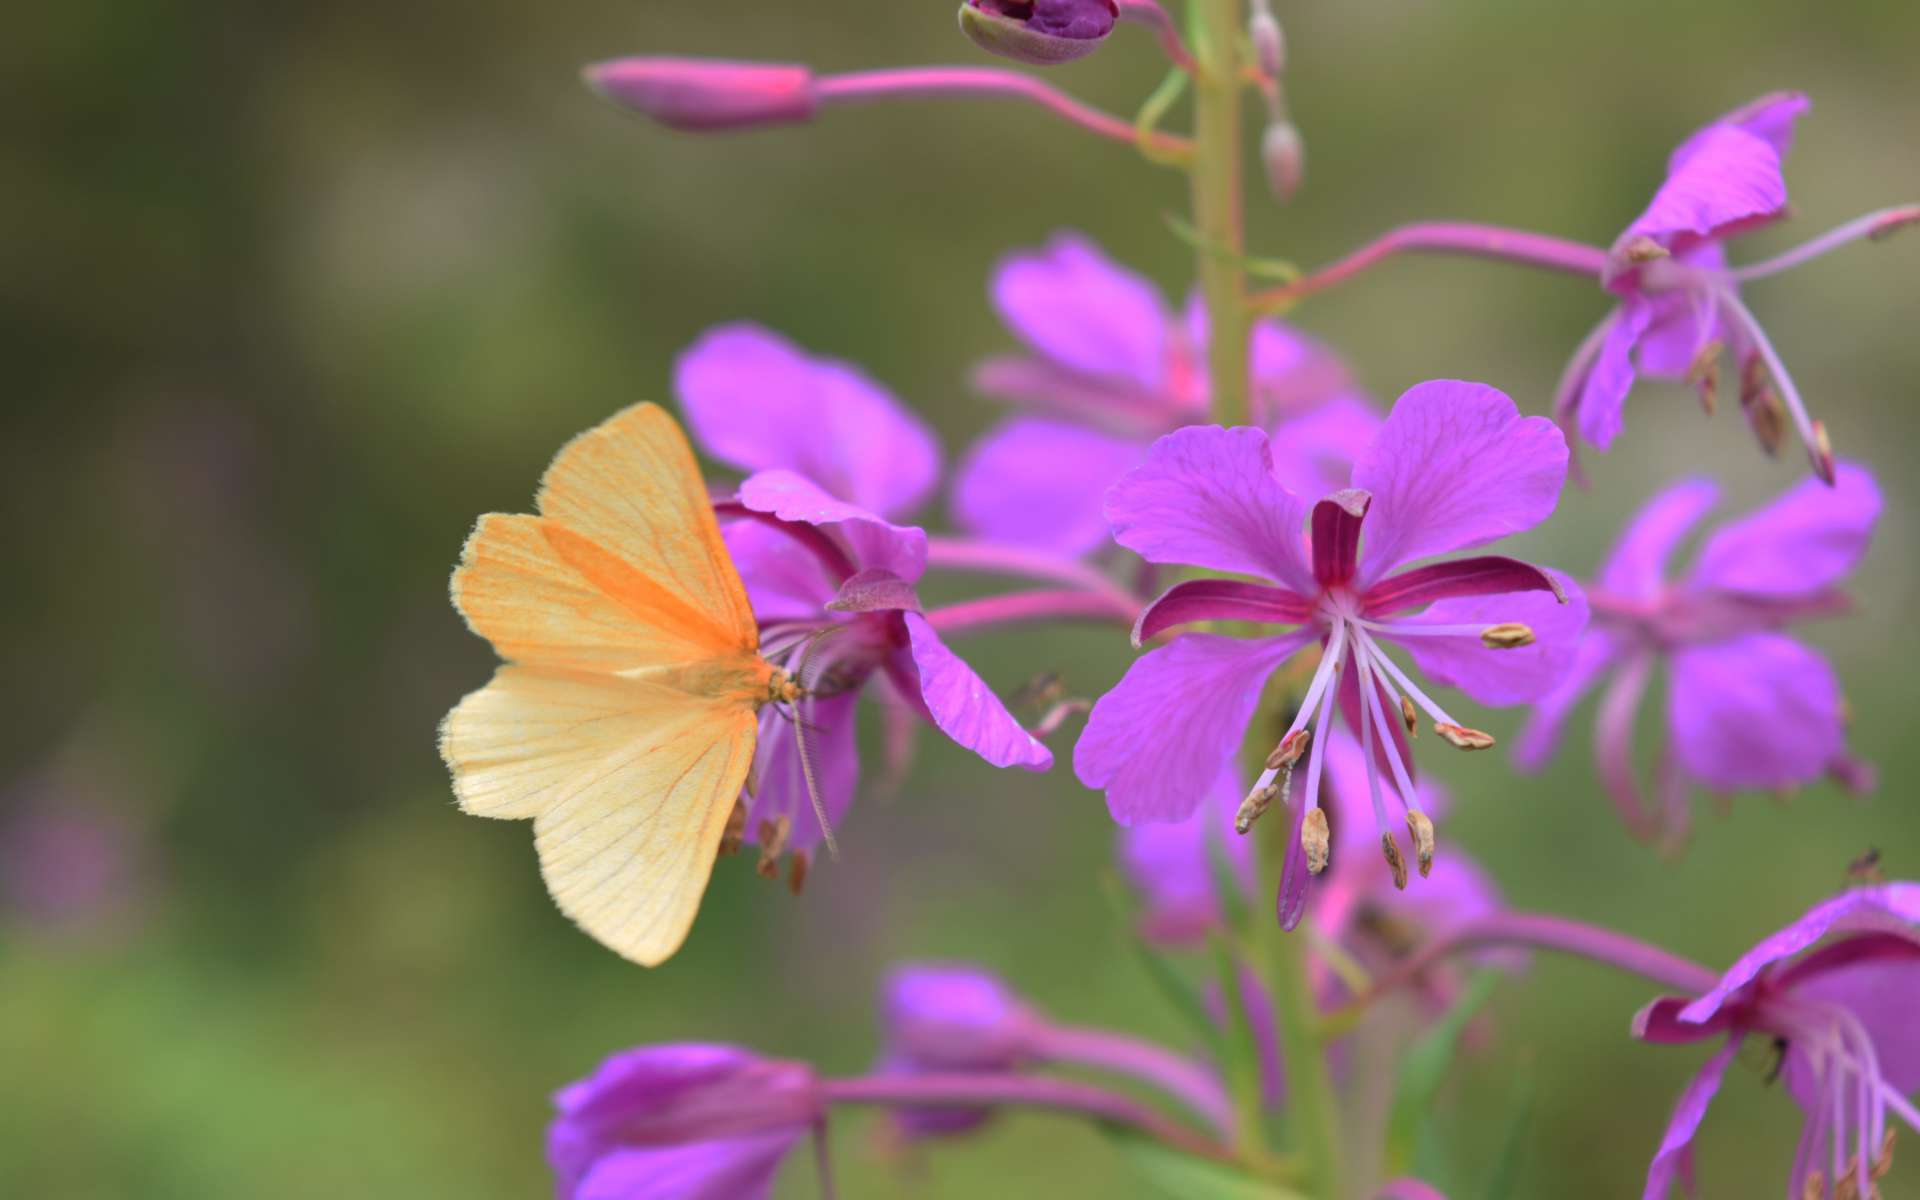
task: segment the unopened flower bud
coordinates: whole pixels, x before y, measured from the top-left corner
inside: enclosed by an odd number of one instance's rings
[[[1832,486],[1837,484],[1836,464],[1829,435],[1824,421],[1814,420],[1811,424],[1814,439],[1809,449],[1809,455],[1814,471],[1825,484]]]
[[[1244,836],[1279,796],[1281,789],[1277,784],[1270,784],[1253,791],[1245,798],[1235,814],[1234,825],[1237,834]]]
[[[1261,154],[1270,188],[1275,196],[1284,203],[1291,200],[1304,179],[1304,145],[1298,129],[1289,121],[1283,119],[1269,125],[1263,136]]]
[[[1534,644],[1536,638],[1533,630],[1527,624],[1512,622],[1491,625],[1483,630],[1480,636],[1484,646],[1491,649],[1506,649],[1521,648]]]
[[[1414,846],[1419,873],[1424,878],[1430,876],[1435,852],[1435,834],[1431,819],[1424,813],[1416,809],[1408,809],[1406,816],[1407,826]]]
[[[1249,35],[1260,71],[1270,79],[1279,79],[1285,68],[1285,43],[1282,28],[1269,7],[1263,4],[1256,4],[1249,26]]]
[[[1496,745],[1496,738],[1485,732],[1457,725],[1437,722],[1434,727],[1437,734],[1451,745],[1459,749],[1472,751],[1488,749]]]
[[[1408,881],[1408,874],[1406,865],[1393,834],[1389,831],[1383,831],[1381,837],[1383,855],[1389,867],[1395,888],[1404,891]]]
[[[1325,871],[1329,864],[1331,841],[1329,824],[1324,810],[1316,807],[1305,814],[1300,835],[1310,874],[1317,875]]]
[[[1287,734],[1265,761],[1266,769],[1276,771],[1290,768],[1297,764],[1303,756],[1311,739],[1310,729],[1303,728]]]
[[[778,862],[790,835],[792,822],[790,817],[783,814],[775,818],[761,821],[757,833],[760,850],[760,856],[756,866],[757,873],[766,879],[778,879]]]
[[[672,128],[691,131],[711,131],[803,123],[812,119],[818,107],[813,73],[805,66],[718,60],[644,57],[614,60],[585,67],[581,75],[590,88],[609,100]]]
[[[1120,13],[1116,0],[964,0],[959,10],[959,27],[976,45],[990,53],[1030,65],[1047,66],[1076,60],[1094,52],[1111,33]]]
[[[1400,709],[1405,729],[1409,738],[1417,737],[1418,723],[1417,719],[1418,715],[1417,710],[1411,699],[1403,695],[1400,700]]]

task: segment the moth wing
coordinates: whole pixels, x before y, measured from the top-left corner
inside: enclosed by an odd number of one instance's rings
[[[658,405],[643,403],[629,407],[570,441],[556,456],[543,479],[537,503],[542,514],[591,540],[710,620],[735,648],[757,649],[757,629],[745,590],[722,540],[707,488],[681,426]]]
[[[685,939],[706,887],[728,816],[748,773],[757,739],[756,719],[751,704],[689,694],[657,683],[602,674],[508,665],[454,709],[442,728],[441,745],[461,808],[478,816],[533,819],[542,874],[557,905],[589,934],[630,960],[652,967],[669,958]]]
[[[481,518],[466,543],[451,582],[452,601],[471,627],[509,661],[566,669],[617,672],[676,666],[741,654],[736,637],[690,603],[590,539],[547,518],[521,515],[488,514]]]

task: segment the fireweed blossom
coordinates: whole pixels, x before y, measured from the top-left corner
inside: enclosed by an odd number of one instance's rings
[[[1632,833],[1678,841],[1689,826],[1689,797],[1696,786],[1719,792],[1799,787],[1831,771],[1850,781],[1865,773],[1846,756],[1844,702],[1834,671],[1818,652],[1780,631],[1793,621],[1845,611],[1848,602],[1839,587],[1867,551],[1882,504],[1877,484],[1866,468],[1842,461],[1832,487],[1808,479],[1753,513],[1719,526],[1702,543],[1690,572],[1675,582],[1667,579],[1669,557],[1719,500],[1718,487],[1703,478],[1682,481],[1653,498],[1633,520],[1587,592],[1594,619],[1564,680],[1538,703],[1516,746],[1521,769],[1537,770],[1551,757],[1571,708],[1606,679],[1593,736],[1598,774]],[[1635,724],[1657,668],[1665,665],[1670,677],[1665,723],[1671,747],[1658,757],[1650,806],[1634,773]]]
[[[947,646],[913,590],[927,564],[927,537],[920,529],[892,524],[857,506],[837,499],[790,470],[766,470],[746,478],[735,499],[718,503],[725,537],[760,625],[763,655],[804,682],[809,691],[794,714],[764,714],[751,788],[742,798],[733,839],[753,838],[760,845],[762,870],[772,873],[783,850],[794,850],[795,886],[807,871],[806,855],[846,813],[857,787],[856,705],[870,683],[994,766],[1047,770],[1052,753],[1018,723],[980,677]],[[817,793],[825,813],[824,828],[811,806],[810,793]],[[806,751],[801,748],[795,718],[805,723]]]
[[[681,1200],[756,1200],[769,1195],[783,1159],[802,1137],[823,1126],[826,1110],[815,1073],[806,1064],[767,1060],[739,1048],[724,1045],[682,1044],[635,1049],[612,1056],[587,1078],[563,1088],[553,1097],[557,1113],[548,1133],[548,1159],[555,1176],[557,1200],[636,1200],[645,1196]]]
[[[1062,233],[1041,250],[1012,255],[998,268],[991,285],[992,299],[1006,326],[1028,345],[1028,354],[989,360],[974,373],[976,389],[1031,411],[1008,418],[975,444],[958,468],[951,506],[957,523],[977,536],[1079,556],[1107,543],[1108,534],[1099,499],[1112,482],[1144,461],[1152,440],[1176,428],[1208,420],[1207,315],[1197,295],[1182,316],[1171,312],[1152,283],[1114,263],[1079,234]],[[1285,437],[1275,437],[1276,466],[1290,487],[1312,493],[1344,486],[1351,463],[1379,426],[1379,419],[1336,355],[1275,320],[1254,326],[1250,354],[1255,420],[1268,428],[1288,420]]]
[[[1175,1098],[1221,1133],[1231,1129],[1231,1107],[1220,1080],[1206,1067],[1160,1045],[1106,1029],[1062,1024],[1046,1017],[995,976],[979,968],[960,964],[909,964],[895,968],[883,983],[879,1005],[884,1046],[877,1070],[879,1074],[1004,1073],[1060,1065],[1090,1068],[1145,1084]],[[902,1108],[894,1111],[897,1128],[913,1138],[953,1134],[974,1129],[991,1115],[990,1108]]]
[[[1458,852],[1436,859],[1418,904],[1394,887],[1391,869],[1372,849],[1377,843],[1370,822],[1344,818],[1331,825],[1333,851],[1311,919],[1315,927],[1364,961],[1377,963],[1403,954],[1425,938],[1501,908],[1500,891],[1475,862]],[[1218,893],[1221,863],[1246,898],[1253,897],[1255,876],[1251,841],[1236,832],[1236,819],[1243,795],[1234,771],[1225,771],[1196,812],[1182,822],[1138,824],[1118,830],[1116,853],[1123,872],[1140,901],[1140,933],[1154,944],[1171,949],[1192,948],[1223,927],[1223,908]],[[1321,806],[1337,814],[1365,813],[1371,805],[1366,761],[1357,742],[1343,730],[1334,731],[1328,745]],[[1416,808],[1431,818],[1443,817],[1450,804],[1445,790],[1429,779],[1416,780]]]
[[[1555,401],[1562,425],[1605,451],[1621,429],[1624,402],[1638,376],[1688,380],[1711,412],[1719,385],[1721,353],[1729,352],[1738,372],[1740,403],[1764,448],[1775,453],[1783,437],[1782,404],[1821,478],[1833,482],[1832,452],[1824,425],[1810,417],[1798,389],[1761,325],[1739,296],[1741,285],[1774,275],[1857,239],[1880,236],[1920,218],[1920,208],[1910,206],[1870,214],[1766,262],[1730,268],[1724,245],[1737,236],[1787,215],[1788,199],[1782,169],[1797,119],[1810,105],[1804,94],[1785,92],[1768,95],[1702,128],[1675,150],[1668,163],[1668,177],[1647,208],[1615,241],[1602,272],[1602,283],[1620,303],[1585,340],[1569,366]]]
[[[748,322],[711,328],[677,360],[674,385],[693,440],[710,456],[747,473],[784,468],[807,478],[831,496],[890,520],[909,516],[938,485],[942,453],[934,433],[887,390],[851,363],[810,355],[776,333]]]
[[[1653,1043],[1687,1043],[1725,1036],[1726,1042],[1683,1092],[1648,1175],[1645,1200],[1665,1200],[1674,1179],[1691,1179],[1691,1144],[1743,1040],[1772,1041],[1788,1092],[1807,1114],[1786,1190],[1789,1199],[1878,1196],[1876,1183],[1890,1167],[1894,1120],[1920,1132],[1920,1114],[1908,1098],[1920,1085],[1920,1024],[1914,1003],[1920,995],[1920,883],[1899,882],[1858,889],[1821,903],[1738,959],[1713,987],[1697,997],[1666,997],[1652,1002],[1634,1018],[1634,1036]]]
[[[1326,867],[1331,842],[1319,792],[1334,707],[1363,746],[1374,832],[1399,886],[1407,879],[1388,804],[1401,809],[1423,875],[1432,869],[1433,835],[1412,782],[1408,736],[1423,709],[1442,739],[1463,750],[1490,747],[1494,739],[1459,723],[1384,652],[1383,642],[1399,644],[1425,672],[1488,704],[1509,705],[1536,699],[1559,682],[1588,616],[1584,597],[1556,576],[1514,559],[1483,555],[1394,572],[1408,562],[1481,545],[1534,526],[1552,513],[1564,483],[1568,453],[1563,435],[1545,418],[1522,418],[1506,395],[1480,384],[1436,380],[1404,394],[1354,468],[1352,485],[1309,505],[1274,478],[1267,435],[1253,428],[1192,427],[1168,435],[1107,493],[1106,510],[1116,541],[1151,562],[1185,564],[1270,581],[1204,579],[1178,583],[1142,612],[1135,629],[1136,644],[1197,621],[1247,621],[1297,627],[1277,637],[1247,639],[1189,632],[1142,656],[1094,708],[1074,756],[1082,782],[1106,792],[1110,812],[1123,825],[1186,820],[1201,805],[1208,782],[1229,769],[1269,675],[1294,654],[1318,642],[1322,657],[1295,716],[1247,798],[1250,816],[1280,796],[1303,754],[1309,763],[1303,802],[1296,807],[1279,902],[1281,923],[1291,930],[1302,917],[1309,875]]]

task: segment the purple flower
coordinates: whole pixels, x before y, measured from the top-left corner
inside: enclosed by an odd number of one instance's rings
[[[958,14],[962,31],[985,51],[1032,65],[1054,65],[1084,57],[1098,48],[1111,33],[1121,13],[1116,0],[964,0]]]
[[[1847,602],[1838,587],[1869,545],[1882,501],[1873,477],[1859,465],[1841,462],[1832,487],[1805,480],[1764,508],[1719,527],[1702,544],[1690,573],[1676,583],[1667,581],[1668,557],[1718,500],[1718,488],[1702,478],[1679,482],[1651,500],[1632,521],[1588,592],[1595,618],[1563,683],[1541,699],[1517,746],[1520,766],[1537,769],[1550,757],[1571,708],[1608,677],[1595,728],[1595,756],[1602,781],[1635,834],[1651,837],[1664,822],[1669,840],[1684,836],[1693,786],[1723,791],[1790,788],[1808,783],[1831,769],[1846,772],[1844,707],[1838,682],[1824,657],[1779,630],[1795,619],[1841,611]],[[1655,774],[1656,803],[1652,812],[1634,775],[1634,726],[1656,667],[1664,663],[1671,672],[1666,721],[1673,748],[1661,755]]]
[[[1406,952],[1419,942],[1504,906],[1498,889],[1472,859],[1458,852],[1435,861],[1420,904],[1393,886],[1392,870],[1372,849],[1377,842],[1368,822],[1346,819],[1332,826],[1333,851],[1313,917],[1316,927],[1364,961],[1378,964]],[[1243,796],[1234,772],[1228,769],[1193,816],[1175,823],[1147,823],[1122,828],[1118,834],[1118,855],[1123,871],[1142,899],[1142,936],[1167,947],[1191,947],[1222,927],[1222,909],[1217,891],[1221,863],[1249,898],[1254,893],[1254,867],[1250,840],[1235,834],[1235,818]],[[1371,807],[1366,761],[1356,740],[1341,730],[1329,739],[1322,805],[1336,813],[1362,813]],[[1445,791],[1429,779],[1416,781],[1416,807],[1431,818],[1442,817],[1449,806]]]
[[[781,1161],[798,1140],[823,1122],[826,1110],[814,1072],[804,1064],[766,1060],[738,1048],[723,1045],[683,1044],[632,1049],[609,1058],[588,1078],[561,1089],[554,1098],[558,1113],[548,1132],[548,1158],[555,1175],[557,1200],[748,1200],[769,1195]]]
[[[1634,1036],[1656,1043],[1693,1042],[1725,1034],[1727,1044],[1709,1060],[1682,1094],[1648,1175],[1645,1200],[1664,1200],[1674,1179],[1691,1180],[1691,1143],[1742,1041],[1749,1037],[1771,1041],[1780,1056],[1788,1091],[1807,1114],[1786,1193],[1791,1197],[1871,1196],[1890,1159],[1890,1113],[1920,1132],[1920,1114],[1906,1097],[1920,1087],[1920,1021],[1914,1002],[1920,992],[1920,884],[1900,882],[1859,889],[1821,903],[1741,957],[1711,990],[1698,997],[1664,997],[1635,1016]]]
[[[869,683],[996,767],[1049,768],[1052,754],[1022,727],[976,673],[947,647],[922,612],[914,588],[926,566],[926,536],[920,529],[894,525],[856,505],[836,499],[791,470],[764,470],[743,481],[736,500],[719,506],[729,520],[723,532],[760,624],[763,654],[800,679],[809,692],[792,715],[770,707],[763,713],[752,795],[742,795],[748,811],[745,835],[759,842],[767,866],[786,847],[805,853],[827,835],[810,806],[808,774],[831,823],[837,823],[851,803],[857,783],[856,701]],[[801,754],[795,716],[805,724],[808,755]]]
[[[1353,470],[1353,485],[1309,505],[1274,477],[1268,436],[1253,428],[1190,427],[1165,436],[1106,496],[1115,540],[1155,563],[1183,563],[1271,582],[1207,579],[1178,583],[1141,613],[1136,643],[1196,621],[1257,622],[1296,628],[1268,639],[1186,634],[1141,657],[1094,708],[1074,754],[1077,774],[1088,786],[1105,789],[1110,810],[1122,825],[1186,820],[1200,804],[1208,783],[1229,767],[1270,673],[1314,642],[1325,649],[1296,716],[1248,799],[1253,810],[1278,797],[1307,743],[1308,779],[1292,835],[1280,900],[1281,923],[1292,929],[1303,911],[1307,874],[1325,867],[1327,818],[1316,813],[1331,714],[1336,705],[1363,746],[1375,832],[1400,882],[1405,872],[1389,819],[1388,801],[1402,808],[1424,873],[1431,865],[1431,825],[1417,807],[1407,736],[1417,710],[1425,709],[1443,739],[1460,748],[1485,749],[1493,739],[1459,724],[1383,651],[1384,642],[1398,643],[1425,672],[1491,705],[1523,703],[1548,692],[1565,672],[1587,615],[1584,597],[1539,567],[1489,555],[1394,572],[1411,561],[1487,543],[1536,525],[1553,511],[1564,482],[1568,453],[1561,433],[1544,418],[1522,418],[1509,398],[1485,385],[1442,381],[1418,385],[1402,397]]]
[[[1109,534],[1098,500],[1113,480],[1141,463],[1153,438],[1207,417],[1206,312],[1196,296],[1182,319],[1171,312],[1151,283],[1114,263],[1078,234],[1059,234],[1044,250],[1011,256],[998,270],[990,290],[1003,320],[1028,346],[1029,354],[988,361],[976,372],[975,385],[985,393],[1035,411],[1007,419],[975,445],[958,470],[953,497],[954,517],[966,530],[997,541],[1081,555],[1104,544]],[[1296,416],[1312,418],[1276,440],[1276,466],[1290,487],[1314,493],[1345,485],[1351,463],[1379,425],[1378,418],[1330,351],[1276,321],[1261,321],[1254,328],[1251,356],[1256,420],[1269,427]]]
[[[1072,1064],[1121,1075],[1155,1088],[1182,1102],[1222,1132],[1231,1126],[1230,1104],[1216,1075],[1199,1064],[1153,1043],[1103,1029],[1055,1023],[1027,1004],[994,975],[971,966],[920,964],[895,968],[883,986],[880,1005],[884,1037],[880,1071],[895,1074],[1008,1073],[1049,1064]],[[988,1108],[906,1106],[895,1110],[900,1129],[912,1136],[948,1135],[972,1130],[992,1114]]]
[[[1822,478],[1832,482],[1832,455],[1823,424],[1810,419],[1796,387],[1762,328],[1738,295],[1740,284],[1774,274],[1858,238],[1878,236],[1920,218],[1920,208],[1894,209],[1868,215],[1779,258],[1742,268],[1730,268],[1723,247],[1729,239],[1785,216],[1788,202],[1782,169],[1797,118],[1810,106],[1804,94],[1785,92],[1762,97],[1699,130],[1671,155],[1666,182],[1611,249],[1602,282],[1620,302],[1584,342],[1565,373],[1555,405],[1560,422],[1605,450],[1621,429],[1623,404],[1637,377],[1688,380],[1711,412],[1718,388],[1720,356],[1729,351],[1737,368],[1742,407],[1764,447],[1775,453],[1784,433],[1782,416],[1791,418]]]
[[[883,1039],[881,1072],[1014,1071],[1038,1057],[1043,1024],[998,978],[977,969],[961,966],[914,965],[894,969],[883,985],[880,1003]],[[973,1129],[991,1116],[991,1109],[903,1107],[893,1113],[899,1128],[910,1136],[954,1135]]]
[[[938,482],[941,454],[935,434],[882,387],[849,363],[809,356],[777,333],[743,322],[711,329],[680,357],[676,369],[676,389],[693,438],[710,456],[748,473],[785,468],[806,477],[834,497],[889,519],[908,515],[921,504]]]

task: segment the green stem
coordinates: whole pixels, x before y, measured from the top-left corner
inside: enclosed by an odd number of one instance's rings
[[[1337,1130],[1338,1110],[1319,1027],[1317,1008],[1308,969],[1308,943],[1304,934],[1283,932],[1271,910],[1257,914],[1253,923],[1257,947],[1271,989],[1287,1086],[1287,1127],[1291,1148],[1301,1161],[1303,1180],[1310,1194],[1330,1200],[1344,1196]],[[1262,896],[1276,896],[1288,829],[1285,812],[1271,813],[1259,841]]]
[[[1193,0],[1198,70],[1194,85],[1194,155],[1190,168],[1193,220],[1203,246],[1197,256],[1199,278],[1210,321],[1208,364],[1214,421],[1227,426],[1251,424],[1248,371],[1250,319],[1244,270],[1244,160],[1242,131],[1243,81],[1238,59],[1243,0]]]
[[[1213,420],[1227,426],[1252,424],[1249,372],[1250,315],[1245,275],[1243,77],[1239,59],[1244,0],[1191,0],[1197,72],[1194,81],[1194,155],[1189,167],[1200,286],[1209,312],[1208,368]],[[1271,909],[1253,913],[1252,949],[1272,988],[1288,1090],[1287,1125],[1310,1194],[1330,1200],[1344,1198],[1335,1127],[1337,1113],[1307,968],[1305,938],[1282,932]],[[1276,896],[1288,822],[1277,812],[1267,821],[1261,842],[1261,896]]]

